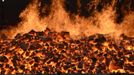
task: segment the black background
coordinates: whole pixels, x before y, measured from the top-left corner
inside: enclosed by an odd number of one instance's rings
[[[25,9],[26,5],[27,6],[29,2],[29,0],[5,0],[5,2],[1,2],[0,6],[1,4],[0,13],[0,17],[1,15],[0,20],[0,27],[3,28],[8,26],[9,25],[13,25],[19,22],[20,21],[19,16],[20,12]]]

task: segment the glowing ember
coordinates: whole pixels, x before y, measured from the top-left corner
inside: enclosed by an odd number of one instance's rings
[[[122,39],[118,45],[116,41],[113,41],[114,39],[110,37],[106,37],[105,35],[99,34],[91,35],[91,36],[78,39],[72,39],[72,38],[68,36],[71,35],[67,32],[64,32],[58,33],[49,29],[46,30],[42,32],[40,32],[30,31],[30,32],[23,35],[16,35],[14,39],[8,40],[10,39],[2,39],[1,37],[0,48],[0,67],[1,65],[0,72],[2,74],[10,74],[23,73],[27,74],[32,73],[47,73],[51,74],[60,73],[114,73],[112,72],[119,73],[134,73],[133,66],[134,68],[134,58],[133,60],[134,54],[134,38],[130,38],[125,36],[125,35],[120,36]]]

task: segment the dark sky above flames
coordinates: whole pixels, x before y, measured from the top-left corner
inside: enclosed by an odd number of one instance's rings
[[[1,0],[0,5],[0,28],[4,28],[8,26],[9,25],[15,25],[22,20],[19,18],[19,14],[25,9],[30,2],[32,0],[5,0],[3,3]],[[78,15],[82,16],[86,18],[87,17],[89,17],[94,14],[94,6],[93,6],[89,9],[88,10],[87,5],[93,0],[80,0],[81,7],[78,7],[77,2],[79,0],[65,0],[65,4],[64,7],[67,12],[70,13],[70,16],[74,15]],[[134,11],[134,0],[117,0],[117,3],[115,4],[115,8],[117,16],[116,18],[116,22],[120,23],[123,19],[124,15],[128,13],[127,12],[131,10],[132,11]],[[50,0],[40,0],[41,2],[41,6],[39,7],[40,9],[40,14],[41,16],[45,16],[49,15],[50,10],[52,1]],[[99,4],[97,6],[97,11],[101,12],[105,5],[109,5],[111,2],[111,0],[100,0]],[[44,12],[41,11],[43,6],[47,7],[46,11]]]

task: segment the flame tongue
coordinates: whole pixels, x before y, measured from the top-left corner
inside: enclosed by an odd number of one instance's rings
[[[133,13],[131,12],[125,16],[124,20],[123,22],[119,24],[115,23],[116,14],[115,5],[118,2],[114,0],[109,4],[105,6],[104,7],[101,12],[97,12],[97,5],[99,5],[100,0],[94,0],[89,3],[91,4],[87,4],[87,7],[86,6],[83,8],[87,8],[91,9],[90,7],[94,7],[94,12],[93,16],[92,16],[85,18],[81,16],[80,15],[80,9],[78,9],[78,14],[72,14],[72,16],[70,16],[71,13],[66,11],[65,8],[65,1],[63,0],[52,0],[52,4],[50,6],[50,12],[48,16],[43,17],[38,14],[40,14],[39,10],[40,6],[40,1],[38,0],[32,0],[32,1],[29,5],[20,15],[20,17],[22,20],[23,21],[18,24],[18,27],[12,27],[9,29],[1,30],[0,34],[1,33],[5,33],[4,34],[8,35],[9,38],[14,38],[15,35],[19,33],[28,33],[30,30],[41,31],[45,30],[46,28],[47,27],[58,32],[65,31],[71,32],[70,33],[71,37],[75,38],[76,37],[85,35],[87,36],[98,33],[102,34],[106,34],[113,33],[115,34],[110,36],[112,36],[118,38],[119,35],[123,33],[127,35],[128,36],[133,36],[133,27],[134,29],[133,22]],[[78,8],[82,8],[81,1],[78,0],[77,2]],[[45,8],[46,7],[42,8],[45,9]]]

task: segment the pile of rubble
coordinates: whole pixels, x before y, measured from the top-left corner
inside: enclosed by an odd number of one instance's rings
[[[61,32],[59,33],[51,30],[47,28],[45,31],[41,32],[37,32],[33,30],[23,35],[19,34],[13,39],[0,39],[0,74],[22,74],[20,73],[27,74],[35,74],[40,73],[44,74],[48,73],[49,74],[70,73],[94,73],[92,74],[101,73],[134,73],[134,38],[130,38],[123,35],[120,37],[122,38],[118,44],[117,43],[115,39],[109,38],[104,35],[100,34],[95,34],[88,37],[83,37],[79,39],[75,39],[71,38],[69,32]]]

